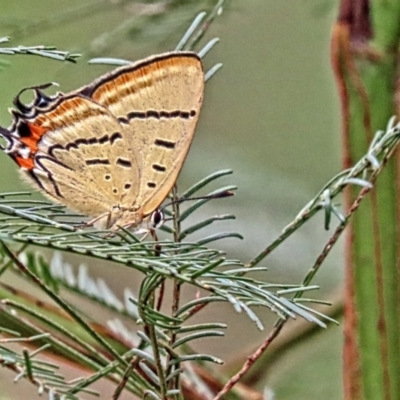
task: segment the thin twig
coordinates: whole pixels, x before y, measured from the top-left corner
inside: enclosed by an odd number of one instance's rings
[[[0,267],[0,277],[13,263],[12,261],[9,257],[8,261],[5,262],[3,266]],[[16,252],[15,250],[15,254],[17,257],[22,253],[23,253],[29,245],[28,243],[24,243]]]
[[[350,184],[361,184],[366,187],[371,183],[363,179],[357,178],[362,174],[366,172],[371,166],[376,168],[374,164],[379,164],[377,157],[383,155],[383,160],[397,145],[399,141],[400,125],[393,126],[394,119],[390,119],[385,135],[382,136],[382,132],[378,132],[372,143],[368,153],[356,163],[353,168],[341,172],[330,180],[319,192],[302,210],[294,220],[283,230],[282,234],[250,261],[245,265],[250,269],[260,262],[288,238],[292,234],[320,210],[325,207],[321,200],[327,192],[329,195],[329,201],[341,192]],[[334,212],[335,208],[331,205],[330,212]]]
[[[79,323],[86,332],[101,345],[115,357],[122,364],[128,366],[128,363],[117,353],[115,349],[110,346],[107,342],[92,329],[90,327],[71,307],[58,296],[45,284],[24,265],[14,254],[3,241],[0,241],[0,244],[3,248],[6,254],[12,259],[14,263],[23,274],[27,276],[37,285],[54,301],[75,320]]]
[[[172,206],[173,210],[173,221],[174,229],[173,234],[175,243],[179,243],[181,234],[180,211],[180,204],[178,200],[179,198],[176,185],[174,185],[172,192],[172,196],[173,202]],[[173,284],[173,295],[171,309],[171,315],[175,316],[179,308],[180,301],[181,283],[178,279],[174,279]],[[174,369],[176,370],[180,368],[180,363],[172,364],[171,361],[171,353],[168,353],[167,362],[167,368],[166,375],[168,376],[172,373]],[[181,374],[177,374],[173,380],[172,378],[169,384],[169,389],[179,389],[180,375]],[[171,330],[169,344],[172,347],[175,342],[177,337],[175,330]]]
[[[131,373],[137,366],[139,364],[140,358],[136,356],[134,356],[131,361],[123,376],[121,380],[117,386],[112,396],[112,400],[117,400],[120,396],[128,381],[129,377]]]
[[[57,50],[54,46],[45,46],[41,45],[35,46],[24,46],[20,45],[16,47],[0,47],[0,55],[34,55],[53,59],[61,61],[67,61],[75,63],[77,58],[81,56],[80,54],[71,54],[70,52]],[[8,37],[3,37],[1,43],[10,41]]]
[[[212,11],[211,11],[206,19],[188,44],[186,49],[192,50],[203,37],[216,17],[219,16],[222,11],[224,2],[224,0],[219,0],[217,4],[214,7]]]
[[[165,378],[166,378],[162,364],[161,360],[160,351],[154,325],[152,324],[147,324],[148,332],[152,347],[156,368],[158,378],[160,383],[159,387],[160,391],[160,396],[162,400],[167,400],[167,386]]]
[[[317,272],[350,221],[351,217],[358,208],[365,197],[371,190],[373,186],[366,186],[361,191],[353,203],[344,220],[336,229],[334,233],[324,247],[317,259],[304,278],[301,285],[307,286],[311,281]],[[213,400],[221,400],[246,373],[251,367],[261,356],[267,349],[272,342],[279,334],[287,320],[279,318],[267,338],[257,350],[250,356],[237,374],[230,378],[221,391],[217,394]],[[379,168],[374,171],[371,175],[370,180],[371,184],[375,182],[378,176],[385,166],[396,148],[394,147],[383,159],[380,164]],[[301,297],[303,292],[298,290],[292,299],[296,299]]]

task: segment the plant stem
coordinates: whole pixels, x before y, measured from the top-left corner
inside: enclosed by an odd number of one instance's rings
[[[311,281],[317,272],[348,224],[352,215],[354,214],[367,194],[371,191],[372,186],[369,186],[362,189],[350,208],[344,220],[336,229],[334,233],[324,247],[317,259],[304,278],[300,286],[307,286]],[[231,378],[229,380],[213,400],[221,400],[246,373],[251,367],[261,356],[266,350],[272,342],[278,335],[286,322],[284,318],[279,318],[267,338],[261,345],[246,361],[238,373]],[[383,169],[387,163],[390,157],[394,152],[396,148],[393,148],[383,159],[378,169],[373,172],[370,178],[370,183],[375,182],[379,174]],[[299,290],[293,297],[293,299],[300,298],[304,292],[300,291]]]

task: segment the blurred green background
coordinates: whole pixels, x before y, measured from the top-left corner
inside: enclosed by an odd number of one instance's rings
[[[206,69],[221,61],[225,67],[207,83],[204,106],[194,142],[178,182],[181,191],[217,169],[232,168],[235,174],[219,181],[219,185],[234,184],[239,188],[235,197],[212,202],[200,212],[204,215],[234,213],[238,219],[212,226],[200,235],[231,230],[239,232],[245,237],[243,241],[231,239],[215,244],[232,256],[247,261],[273,240],[298,212],[334,174],[340,171],[340,141],[338,101],[329,62],[330,30],[336,14],[336,2],[324,0],[318,1],[233,0],[228,2],[202,42],[217,36],[222,40],[205,59]],[[0,0],[0,36],[11,36],[11,45],[55,45],[59,49],[84,54],[77,64],[59,62],[32,56],[0,57],[11,63],[0,71],[2,94],[0,101],[0,124],[7,127],[11,120],[7,110],[16,94],[21,88],[54,81],[59,83],[61,91],[66,92],[89,82],[112,67],[86,64],[91,57],[117,57],[134,60],[156,53],[172,50],[196,14],[202,10],[210,10],[215,1],[167,1],[159,2],[64,0]],[[276,361],[259,388],[267,387],[275,393],[276,399],[341,399],[341,327],[330,326],[328,330],[286,353]],[[322,215],[318,215],[262,263],[270,268],[263,278],[268,282],[299,283],[332,233],[324,231]],[[225,338],[200,342],[198,347],[228,361],[237,357],[238,353],[257,345],[269,331],[275,319],[274,314],[259,310],[266,329],[262,333],[242,315],[238,315],[228,306],[211,307],[200,318],[204,320],[227,322],[229,327]],[[322,288],[312,296],[328,300],[340,290],[342,275],[342,248],[337,248],[331,253],[315,282]],[[28,188],[18,177],[17,167],[5,154],[0,154],[0,191],[13,191]],[[122,268],[117,274],[108,264],[92,269],[92,275],[105,277],[118,294],[131,280],[134,290],[139,284],[132,279],[132,271]],[[9,387],[12,376],[0,368],[0,399],[17,399],[24,387],[32,394],[35,390],[26,383]],[[77,258],[67,257],[75,266],[81,262]]]

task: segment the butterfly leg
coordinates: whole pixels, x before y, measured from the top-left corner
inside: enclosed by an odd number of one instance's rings
[[[107,216],[108,217],[107,219],[106,226],[109,226],[110,213],[108,212],[106,212],[91,220],[78,226],[78,229],[81,229],[89,227],[95,226],[96,223],[102,219]]]
[[[158,243],[155,244],[154,246],[155,256],[160,257],[162,248],[160,244]],[[149,232],[156,243],[157,241],[159,240],[155,229],[150,229]]]
[[[150,234],[156,243],[157,241],[158,243],[158,237],[156,233],[155,229],[148,229],[141,238],[139,242],[143,242]],[[161,254],[161,247],[157,242],[154,246],[155,256],[159,257]]]
[[[149,236],[150,232],[150,230],[148,230],[148,231],[144,233],[142,237],[140,238],[140,242],[142,242]]]
[[[155,230],[153,229],[148,229],[141,238],[140,241],[141,242],[142,242],[150,235],[156,242],[158,241],[158,237]]]
[[[158,237],[156,233],[156,230],[154,229],[149,229],[149,234],[151,234],[151,235],[154,240],[154,241],[158,242]]]

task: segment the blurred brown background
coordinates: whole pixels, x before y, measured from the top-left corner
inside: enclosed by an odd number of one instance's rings
[[[204,60],[207,68],[221,61],[225,67],[207,84],[204,107],[193,145],[179,180],[179,188],[183,190],[217,169],[232,168],[235,174],[219,181],[219,185],[234,184],[239,188],[235,197],[211,202],[197,217],[215,214],[235,213],[237,220],[216,224],[197,236],[231,230],[239,232],[246,238],[242,241],[232,239],[215,243],[231,257],[247,261],[273,240],[327,181],[340,170],[338,104],[329,63],[330,28],[335,16],[335,3],[326,0],[314,1],[237,0],[228,2],[223,13],[214,23],[203,42],[217,36],[222,40]],[[14,1],[0,0],[0,36],[11,36],[11,45],[55,45],[59,49],[84,54],[75,65],[32,56],[0,57],[11,62],[0,73],[1,88],[0,123],[6,127],[11,121],[6,109],[11,106],[13,97],[21,88],[53,81],[60,83],[60,91],[69,91],[87,83],[112,67],[108,66],[89,66],[86,61],[93,57],[117,57],[134,60],[156,53],[172,50],[196,14],[214,3],[209,1],[154,2],[66,0]],[[274,365],[271,373],[263,383],[275,392],[277,399],[341,399],[341,328],[330,326],[328,331],[284,354]],[[323,229],[323,220],[320,214],[298,232],[263,263],[270,269],[263,277],[267,282],[299,283],[331,234]],[[227,337],[199,342],[198,348],[230,361],[242,351],[258,344],[271,328],[276,316],[266,310],[258,310],[266,327],[262,333],[243,315],[238,315],[228,306],[213,306],[200,316],[202,320],[228,322]],[[329,300],[341,285],[342,253],[338,247],[328,259],[314,282],[322,288],[312,296]],[[132,271],[121,268],[117,273],[107,264],[92,267],[92,275],[105,277],[117,294],[126,286],[137,288],[139,276],[132,278]],[[19,180],[16,167],[6,155],[0,154],[0,191],[12,191],[27,187]],[[19,392],[24,386],[32,394],[36,390],[25,383],[10,387],[11,375],[0,369],[0,399],[29,398]],[[75,266],[81,262],[75,257],[66,257]],[[187,287],[187,297],[194,296]]]

